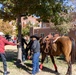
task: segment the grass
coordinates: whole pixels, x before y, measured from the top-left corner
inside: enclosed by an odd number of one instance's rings
[[[28,61],[23,64],[25,65],[17,65],[15,64],[17,57],[17,48],[15,47],[9,46],[11,47],[6,46],[8,47],[4,49],[6,49],[6,53],[7,57],[6,55],[7,60],[8,70],[9,72],[10,70],[10,74],[8,75],[18,75],[16,74],[21,75],[30,75],[30,73],[32,69],[32,61],[30,60],[26,60]],[[48,63],[46,63],[46,58],[45,60],[43,66],[44,64],[43,72],[42,70],[39,74],[38,72],[38,75],[43,75],[41,74],[45,75],[58,75],[56,74],[55,74],[54,69],[54,67],[50,59],[50,57],[48,57]],[[55,57],[55,61],[58,68],[58,70],[60,74],[61,75],[65,75],[65,74],[67,70],[67,65],[63,57],[61,56],[57,56],[59,57]],[[3,75],[3,66],[1,58],[0,61],[0,75]],[[76,75],[76,64],[74,64],[73,67],[73,75]]]

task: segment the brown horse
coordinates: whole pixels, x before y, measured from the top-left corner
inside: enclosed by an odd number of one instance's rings
[[[41,42],[43,41],[41,38],[40,45],[41,43],[41,48],[42,58],[40,68],[42,68],[42,65],[45,59],[46,55],[50,55],[50,56],[52,60],[53,65],[54,63],[55,71],[58,72],[57,67],[55,63],[53,55],[54,56],[58,56],[62,54],[63,54],[65,58],[68,65],[68,69],[66,75],[72,75],[72,63],[74,63],[75,57],[75,43],[74,39],[71,38],[67,36],[63,36],[61,37],[60,37],[53,42],[50,42],[52,41],[47,38],[46,37],[46,42],[44,43]]]
[[[55,63],[54,58],[52,54],[50,54],[51,52],[51,45],[50,47],[51,43],[50,41],[52,41],[47,38],[46,40],[45,38],[46,42],[44,42],[44,38],[40,38],[40,46],[41,50],[40,48],[42,55],[41,64],[40,65],[40,69],[44,68],[43,67],[43,63],[45,59],[46,56],[49,55],[50,55],[50,57],[55,68],[55,72],[58,72],[57,67]]]

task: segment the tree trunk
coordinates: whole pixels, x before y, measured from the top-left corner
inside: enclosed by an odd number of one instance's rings
[[[22,50],[21,37],[21,32],[22,28],[21,23],[21,16],[18,16],[17,21],[18,33],[18,42],[21,44],[17,46],[18,50],[17,64],[18,63],[22,63]]]

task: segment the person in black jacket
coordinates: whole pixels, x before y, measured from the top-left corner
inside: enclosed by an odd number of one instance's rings
[[[26,57],[25,58],[26,52],[25,54],[24,44],[28,45],[27,44],[27,43],[23,36],[23,34],[22,33],[21,38],[22,50],[22,61],[25,61]]]
[[[25,51],[26,55],[26,59],[28,59],[28,51],[30,50],[30,55],[29,56],[31,56],[31,47],[33,43],[33,41],[31,37],[30,36],[30,41],[27,45]]]

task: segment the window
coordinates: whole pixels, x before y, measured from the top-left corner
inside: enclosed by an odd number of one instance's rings
[[[51,32],[51,33],[54,37],[55,32]]]
[[[44,37],[44,33],[41,33],[41,37]]]
[[[36,32],[34,35],[38,36],[38,34]]]

